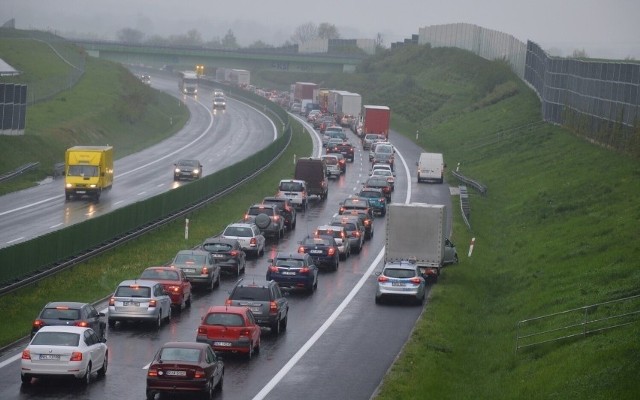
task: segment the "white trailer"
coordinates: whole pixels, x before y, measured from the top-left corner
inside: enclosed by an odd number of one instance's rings
[[[242,87],[246,87],[250,85],[250,71],[241,69],[232,69],[230,75],[230,79],[231,83],[237,86]]]
[[[457,262],[457,255],[455,247],[446,237],[445,228],[446,209],[444,205],[438,205],[422,203],[413,203],[407,204],[393,203],[388,206],[387,215],[385,257],[385,263],[404,260],[415,262],[426,277],[435,282],[440,273],[441,269],[445,264]]]
[[[349,126],[353,120],[359,118],[362,106],[362,99],[360,95],[356,93],[346,92],[340,92],[337,97],[337,115],[342,126]]]

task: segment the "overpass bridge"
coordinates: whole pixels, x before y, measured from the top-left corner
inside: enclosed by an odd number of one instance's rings
[[[319,54],[297,53],[274,49],[240,49],[236,50],[208,48],[204,47],[139,45],[105,41],[96,41],[74,40],[76,44],[84,48],[90,55],[124,64],[143,65],[157,67],[169,66],[179,69],[185,69],[194,70],[196,65],[204,65],[205,72],[212,71],[220,67],[252,70],[274,70],[296,72],[353,72],[358,64],[367,56],[363,55]]]

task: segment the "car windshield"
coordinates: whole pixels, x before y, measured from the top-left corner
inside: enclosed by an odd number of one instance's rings
[[[131,297],[150,298],[151,293],[151,289],[149,287],[143,286],[131,285],[133,286],[119,286],[116,291],[115,294],[116,297]]]
[[[194,167],[198,166],[198,162],[194,160],[182,160],[177,163],[178,166],[187,166]]]
[[[244,300],[261,301],[265,301],[265,302],[270,300],[269,291],[267,288],[246,286],[245,286],[238,286],[231,296],[231,300]]]
[[[223,233],[224,236],[241,237],[251,237],[253,236],[253,232],[251,228],[247,227],[229,226],[231,227],[227,227]]]
[[[42,312],[41,317],[43,319],[48,319],[69,320],[76,320],[80,319],[80,310],[76,309],[60,308],[47,308]]]
[[[206,263],[206,259],[204,255],[198,254],[178,254],[175,259],[174,262],[176,264],[197,264],[201,265]]]
[[[70,165],[68,171],[67,176],[95,177],[99,176],[97,166],[81,165]]]
[[[176,348],[167,347],[162,349],[160,355],[160,360],[165,361],[177,361],[198,362],[200,358],[200,349],[196,349]]]
[[[279,189],[282,191],[292,191],[296,192],[303,191],[303,187],[302,183],[298,182],[281,182],[280,185]]]
[[[206,316],[203,322],[206,325],[220,325],[224,326],[237,327],[244,326],[244,320],[242,316],[238,314],[232,313],[211,313]]]
[[[225,102],[225,98],[221,97],[217,97],[213,100],[216,102]]]
[[[232,250],[233,246],[229,244],[225,243],[205,243],[202,248],[210,252],[223,252],[227,251]]]
[[[179,280],[179,275],[177,271],[169,270],[161,270],[152,269],[148,270],[144,270],[140,277],[142,279],[148,279],[152,280],[156,279],[163,280]]]
[[[412,278],[416,276],[416,274],[415,270],[411,269],[401,268],[385,268],[383,274],[384,275],[391,278]]]
[[[38,332],[31,341],[31,345],[42,345],[63,346],[67,346],[76,347],[79,345],[80,335],[76,333],[68,332]]]

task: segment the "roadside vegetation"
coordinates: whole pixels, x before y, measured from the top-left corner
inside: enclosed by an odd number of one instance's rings
[[[143,83],[122,66],[87,56],[84,75],[76,85],[51,99],[27,107],[25,135],[11,136],[0,135],[0,146],[3,155],[0,159],[0,174],[6,173],[30,162],[40,162],[39,167],[9,181],[0,184],[0,195],[36,185],[48,176],[52,176],[54,163],[63,162],[65,150],[73,145],[114,145],[116,159],[141,150],[170,136],[182,127],[188,118],[188,110],[176,98],[152,89]],[[0,38],[0,57],[24,73],[18,77],[11,78],[12,81],[30,84],[31,82],[67,80],[69,67],[45,44],[33,40]],[[55,79],[45,79],[50,69]]]
[[[425,150],[444,153],[450,171],[460,163],[460,172],[488,186],[486,197],[471,192],[471,230],[464,224],[456,207],[453,239],[459,247],[460,263],[444,270],[407,345],[380,388],[378,399],[483,399],[544,398],[635,399],[640,391],[640,324],[637,320],[630,325],[584,338],[556,342],[515,352],[516,322],[528,318],[640,294],[640,223],[640,162],[591,144],[559,127],[540,122],[540,106],[535,94],[500,61],[490,62],[459,50],[409,46],[380,54],[364,63],[357,73],[322,75],[267,72],[254,74],[264,87],[287,89],[295,81],[324,82],[323,86],[359,92],[367,103],[391,106],[394,129],[418,142]],[[7,343],[26,334],[34,316],[46,300],[74,293],[76,301],[91,301],[107,295],[121,279],[136,275],[146,266],[166,262],[179,249],[199,243],[205,237],[216,234],[228,223],[229,215],[241,215],[247,204],[243,201],[271,193],[277,178],[291,174],[293,154],[309,154],[311,143],[298,126],[288,153],[255,182],[190,216],[190,240],[184,240],[181,220],[51,279],[0,298],[0,343]],[[472,257],[466,255],[471,238],[476,238]],[[449,173],[446,180],[454,187],[457,180]]]

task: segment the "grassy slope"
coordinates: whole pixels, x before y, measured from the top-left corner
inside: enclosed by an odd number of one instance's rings
[[[640,163],[588,143],[563,129],[540,122],[539,103],[535,95],[499,62],[489,62],[455,49],[404,48],[389,57],[374,59],[363,66],[364,74],[327,76],[297,75],[293,80],[310,80],[361,93],[368,104],[386,104],[392,108],[394,128],[412,138],[419,129],[419,144],[426,149],[443,152],[451,168],[461,162],[461,172],[486,184],[490,190],[485,198],[471,192],[471,233],[456,212],[455,232],[462,263],[445,271],[400,360],[394,366],[378,397],[382,399],[455,398],[637,398],[640,388],[637,377],[640,366],[640,323],[588,338],[543,346],[514,354],[517,321],[554,312],[639,294],[640,223]],[[260,75],[286,87],[287,79],[275,72]],[[466,256],[471,236],[477,239],[472,258]]]
[[[0,194],[31,186],[50,175],[54,163],[63,161],[65,148],[75,145],[99,145],[110,144],[114,146],[116,158],[120,158],[156,143],[176,132],[188,119],[188,111],[176,99],[166,94],[155,91],[142,83],[120,65],[88,57],[84,77],[70,90],[61,93],[51,100],[27,107],[27,126],[25,134],[20,136],[0,136],[0,146],[3,150],[3,156],[0,160],[0,173],[10,171],[29,162],[40,161],[40,168],[18,178],[0,185]],[[54,77],[65,79],[67,65],[52,55],[52,51],[42,43],[20,39],[0,39],[0,58],[26,72],[20,78],[25,82],[40,80],[51,70]],[[47,62],[34,62],[34,54],[42,58]],[[21,51],[15,51],[16,41],[21,44]]]

